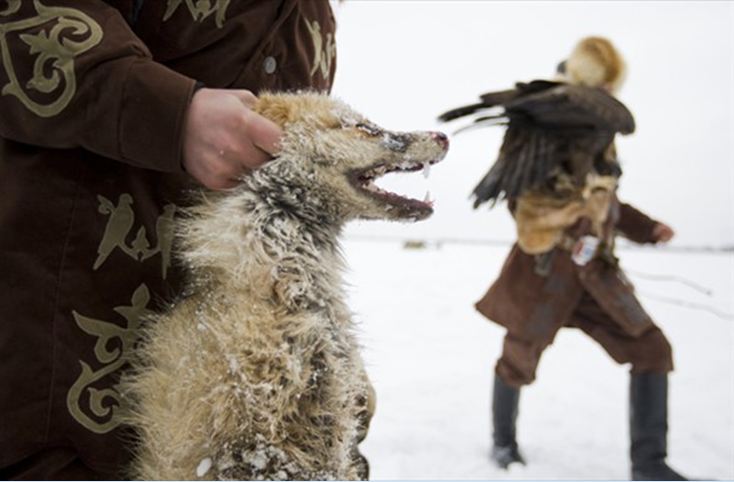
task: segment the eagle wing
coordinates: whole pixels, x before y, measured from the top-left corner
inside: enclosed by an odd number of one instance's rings
[[[478,113],[473,125],[478,126],[504,119],[507,128],[497,161],[472,192],[475,208],[485,202],[517,197],[528,190],[547,187],[552,190],[560,175],[578,185],[583,185],[587,173],[593,170],[613,140],[616,133],[629,134],[635,130],[634,117],[623,104],[601,89],[548,81],[533,81],[529,83],[518,83],[513,90],[489,93],[480,96],[481,102],[451,110],[441,115],[439,119],[445,121]],[[482,115],[482,111],[498,107],[503,108],[499,114]]]
[[[635,129],[634,118],[625,105],[602,89],[556,82],[536,81],[527,84],[518,84],[518,95],[502,105],[510,119],[515,115],[520,119],[529,120],[538,127],[545,128],[550,130],[563,128],[570,129],[593,129],[630,135]],[[484,94],[483,98],[492,94]]]

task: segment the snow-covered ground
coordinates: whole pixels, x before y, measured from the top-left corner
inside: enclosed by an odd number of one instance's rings
[[[345,242],[345,252],[349,265],[350,303],[358,321],[368,371],[378,394],[377,411],[368,437],[363,446],[375,479],[624,479],[628,477],[627,440],[627,368],[615,364],[593,341],[573,329],[564,329],[542,358],[536,383],[522,391],[519,424],[519,440],[529,465],[512,468],[509,472],[499,471],[489,461],[489,396],[494,363],[500,351],[503,329],[484,320],[472,307],[496,275],[509,247],[450,245],[417,250],[404,249],[399,242],[382,243],[352,240]],[[673,344],[676,369],[671,379],[669,451],[671,465],[692,477],[734,479],[734,319],[722,319],[709,312],[667,304],[643,295],[655,295],[708,305],[728,314],[734,312],[734,254],[678,253],[653,249],[621,249],[622,264],[635,282],[643,302]],[[682,276],[714,290],[712,297],[676,282],[641,279],[643,273]]]

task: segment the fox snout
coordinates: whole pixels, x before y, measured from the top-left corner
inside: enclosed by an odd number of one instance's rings
[[[442,147],[444,151],[448,151],[449,145],[449,140],[447,135],[442,132],[438,131],[433,131],[429,133],[431,138],[435,141]]]

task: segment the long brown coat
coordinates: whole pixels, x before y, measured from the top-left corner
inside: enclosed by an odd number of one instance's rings
[[[634,295],[634,289],[622,272],[617,266],[598,257],[582,268],[573,262],[569,251],[557,247],[546,258],[548,273],[544,275],[538,273],[538,263],[540,259],[525,253],[515,244],[508,256],[498,278],[480,301],[476,303],[477,310],[489,319],[507,328],[509,335],[514,335],[530,341],[534,340],[543,341],[553,336],[557,327],[567,322],[580,302],[584,292],[588,292],[610,317],[632,335],[643,331],[652,324],[652,320],[639,303]],[[607,231],[619,232],[631,240],[640,243],[654,243],[652,232],[656,222],[629,205],[620,203],[613,197],[605,227]],[[568,230],[571,237],[577,238],[590,232],[588,223],[580,222]]]
[[[211,0],[7,0],[0,5],[0,281],[0,472],[46,450],[65,449],[103,477],[113,478],[127,456],[120,438],[120,427],[115,415],[123,402],[115,386],[135,341],[141,315],[178,293],[179,277],[171,259],[171,221],[190,181],[181,168],[182,125],[197,80],[208,87],[262,90],[329,89],[335,68],[334,19],[327,0]]]

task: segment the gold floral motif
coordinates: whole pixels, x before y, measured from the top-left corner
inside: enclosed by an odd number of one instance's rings
[[[336,45],[332,33],[327,33],[325,43],[320,24],[316,21],[310,22],[305,19],[309,32],[311,35],[314,48],[314,54],[313,65],[310,74],[312,78],[319,70],[324,80],[329,80],[332,64],[336,56]]]
[[[138,330],[141,324],[141,318],[148,313],[148,304],[151,298],[149,290],[145,284],[141,284],[132,295],[131,306],[119,306],[113,309],[127,321],[126,326],[122,327],[117,324],[87,317],[74,311],[73,315],[77,324],[85,333],[97,337],[94,351],[95,357],[103,366],[96,371],[88,364],[80,359],[81,373],[67,394],[67,407],[72,416],[83,426],[94,433],[103,434],[115,429],[121,423],[115,416],[124,405],[116,384],[100,390],[90,386],[118,371],[128,362],[138,335]],[[83,396],[88,393],[88,398]]]
[[[125,193],[119,197],[117,205],[103,196],[98,196],[99,203],[99,212],[109,216],[103,236],[97,250],[98,255],[93,265],[93,270],[100,268],[115,249],[119,249],[134,260],[142,262],[158,254],[162,256],[162,278],[166,278],[171,259],[171,249],[173,241],[173,221],[176,209],[175,204],[168,204],[163,208],[163,212],[156,221],[156,229],[157,245],[152,249],[144,226],[140,226],[133,241],[128,245],[126,239],[134,227],[135,221],[135,215],[132,208],[133,200],[131,194]]]
[[[223,28],[226,18],[226,12],[231,0],[216,0],[213,2],[210,0],[167,0],[167,8],[163,18],[164,22],[169,20],[182,4],[185,4],[194,21],[198,22],[202,22],[211,15],[216,12],[215,21],[218,28]]]
[[[66,7],[46,7],[38,0],[33,0],[37,16],[0,25],[0,60],[9,80],[0,93],[14,96],[27,108],[38,116],[46,118],[57,115],[68,106],[77,90],[74,59],[102,42],[103,31],[97,22],[79,10]],[[33,77],[23,85],[16,73],[9,45],[9,34],[16,34],[28,46],[30,55],[36,57],[33,70]],[[44,103],[33,100],[30,95],[31,91],[52,96],[54,100]],[[20,0],[10,0],[7,9],[1,13],[5,16],[20,9]],[[21,32],[40,29],[36,34]]]

